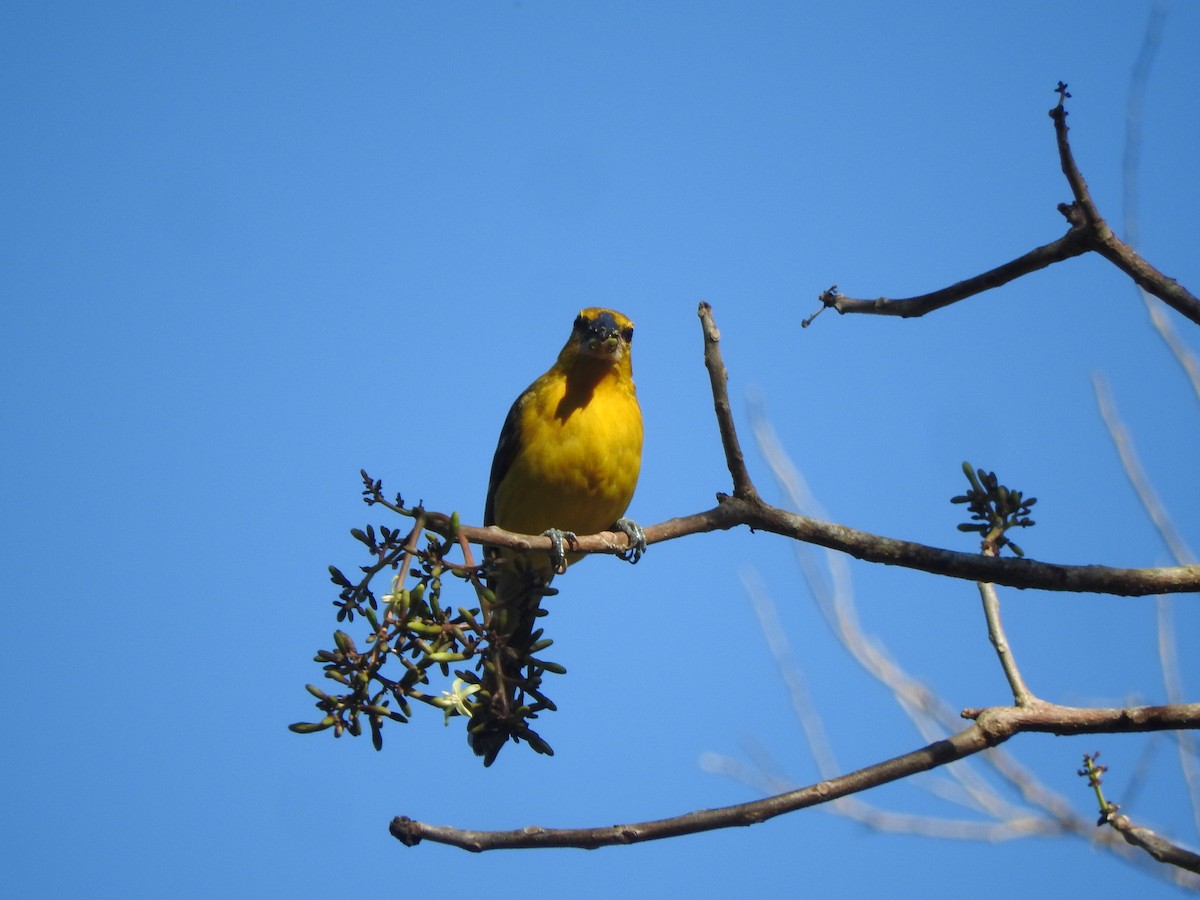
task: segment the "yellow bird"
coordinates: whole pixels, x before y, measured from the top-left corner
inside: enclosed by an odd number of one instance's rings
[[[641,528],[623,516],[632,498],[640,471],[643,425],[632,374],[630,350],[634,325],[625,315],[609,309],[589,308],[578,313],[570,336],[553,366],[518,397],[506,417],[492,465],[483,523],[523,534],[549,534],[555,547],[552,553],[490,552],[498,567],[488,585],[494,591],[493,639],[468,734],[473,749],[490,765],[508,738],[524,738],[543,753],[551,750],[524,723],[530,712],[554,707],[538,690],[541,669],[529,661],[540,604],[554,574],[560,574],[582,554],[565,554],[562,541],[616,527],[629,536],[631,548],[624,557],[635,562],[646,546]]]

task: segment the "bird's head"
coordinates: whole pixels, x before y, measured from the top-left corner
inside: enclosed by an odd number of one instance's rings
[[[617,363],[629,354],[634,329],[633,322],[620,312],[603,308],[589,308],[581,311],[575,319],[572,334],[563,352],[577,357],[586,357]]]

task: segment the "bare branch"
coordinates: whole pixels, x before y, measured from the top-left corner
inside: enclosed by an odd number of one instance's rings
[[[1200,361],[1182,341],[1172,323],[1163,310],[1162,305],[1154,300],[1149,293],[1139,288],[1139,294],[1146,306],[1152,324],[1173,356],[1182,368],[1197,399],[1200,400]]]
[[[1070,707],[1045,702],[1035,707],[992,707],[980,709],[963,709],[962,718],[975,719],[979,724],[989,728],[997,727],[991,720],[996,719],[1006,739],[1019,732],[1049,733],[1059,735],[1150,732],[1164,730],[1200,728],[1200,703],[1122,708],[1090,708]]]
[[[756,569],[745,567],[741,573],[741,582],[748,597],[764,638],[789,695],[793,714],[801,726],[821,777],[830,777],[836,773],[838,765],[822,721],[813,708],[805,677],[791,649],[785,629],[779,619],[777,609]]]
[[[1074,202],[1058,206],[1071,227],[1062,237],[992,270],[931,293],[903,299],[857,299],[844,296],[834,286],[820,296],[821,309],[828,307],[843,313],[861,313],[907,317],[920,316],[996,287],[1054,263],[1092,251],[1106,258],[1132,279],[1140,288],[1161,299],[1188,319],[1200,325],[1200,301],[1185,288],[1153,266],[1114,233],[1098,210],[1070,148],[1064,103],[1068,95],[1065,84],[1058,85],[1059,101],[1049,113],[1053,121],[1061,168],[1072,192]],[[808,326],[815,314],[801,324]]]
[[[996,652],[1013,694],[1015,705],[1022,707],[1035,705],[1041,702],[1027,687],[1019,670],[1005,634],[999,612],[999,600],[994,584],[979,582],[978,586],[984,609],[989,638]]]
[[[1150,829],[1134,825],[1125,815],[1110,810],[1105,815],[1102,821],[1117,830],[1128,843],[1144,850],[1159,862],[1200,874],[1200,855],[1185,849],[1166,840]]]
[[[1086,778],[1096,797],[1101,812],[1097,825],[1107,824],[1120,833],[1126,842],[1145,851],[1158,861],[1200,875],[1200,856],[1168,841],[1149,829],[1136,825],[1124,815],[1118,813],[1120,806],[1106,799],[1102,784],[1104,773],[1108,772],[1108,767],[1097,763],[1099,753],[1084,755],[1083,766],[1077,773]]]
[[[1142,141],[1141,114],[1148,86],[1150,69],[1159,49],[1166,10],[1160,3],[1152,7],[1143,42],[1134,65],[1126,107],[1126,136],[1123,161],[1124,233],[1126,239],[1134,248],[1140,245],[1139,199],[1139,167]],[[1138,292],[1145,305],[1153,326],[1185,373],[1196,397],[1200,401],[1200,361],[1181,341],[1170,319],[1146,291],[1138,287]]]
[[[1101,240],[1109,235],[1111,231],[1092,200],[1088,186],[1074,159],[1068,138],[1069,130],[1066,123],[1065,101],[1070,95],[1061,81],[1055,91],[1059,94],[1059,101],[1048,113],[1054,122],[1056,141],[1060,162],[1060,166],[1075,199],[1073,207],[1060,205],[1059,209],[1074,227],[1091,227]]]
[[[1128,430],[1119,418],[1105,379],[1098,373],[1093,373],[1092,381],[1098,407],[1111,440],[1118,454],[1124,472],[1154,526],[1177,562],[1187,565],[1196,563],[1196,559],[1179,532],[1141,465]]]
[[[1073,592],[1090,592],[1123,596],[1144,596],[1159,593],[1186,593],[1200,591],[1200,565],[1153,568],[1126,568],[1095,565],[1063,565],[1022,558],[992,558],[876,535],[780,509],[757,499],[749,500],[720,496],[718,506],[706,511],[668,520],[645,528],[648,545],[689,535],[744,526],[841,551],[865,561],[882,563],[973,581],[987,581],[1011,587]],[[463,535],[474,543],[528,550],[550,550],[550,541],[547,537],[508,533],[492,526],[486,528],[459,526]],[[623,534],[604,532],[597,535],[581,536],[572,545],[572,551],[615,554],[627,549],[627,539]],[[426,528],[441,534],[449,533],[449,516],[430,512]]]
[[[1180,563],[1194,563],[1195,556],[1178,530],[1141,464],[1128,429],[1120,419],[1105,380],[1097,372],[1092,379],[1098,407],[1127,479],[1135,491],[1143,508],[1174,558]],[[1179,670],[1173,627],[1170,623],[1171,609],[1169,598],[1159,596],[1157,607],[1159,660],[1168,702],[1177,702],[1182,696],[1182,680]],[[1200,831],[1200,767],[1197,763],[1194,740],[1188,734],[1180,734],[1178,748],[1181,768],[1191,801],[1193,817]]]
[[[817,603],[844,648],[867,673],[887,689],[926,741],[938,740],[960,718],[926,685],[905,672],[880,643],[861,632],[847,584],[836,590],[821,590],[807,572],[805,577]],[[838,768],[820,716],[811,705],[801,669],[787,643],[774,604],[759,578],[742,578],[770,652],[792,699],[793,711],[800,722],[822,778],[833,778]],[[919,786],[958,805],[1004,820],[995,827],[1027,822],[1035,818],[1002,798],[967,764],[939,770],[955,782],[935,781]],[[761,760],[766,755],[759,750],[758,773],[716,754],[706,754],[706,767],[769,793],[790,789],[795,785]],[[905,830],[905,825],[926,820],[924,816],[903,817],[882,810],[857,798],[842,798],[834,802],[834,812],[878,829]],[[938,820],[935,829],[952,831],[955,823],[964,827],[958,838],[976,832],[981,823],[965,820]],[[990,763],[1006,753],[997,747],[983,758]],[[1026,824],[1016,824],[1011,836],[1030,833]],[[831,566],[840,558],[830,553]],[[811,552],[799,544],[797,552]],[[922,828],[910,833],[927,833]],[[999,839],[994,833],[985,839]]]
[[[1124,233],[1130,244],[1136,247],[1140,244],[1139,186],[1142,133],[1142,110],[1149,82],[1149,72],[1159,49],[1166,12],[1164,5],[1156,4],[1152,8],[1143,41],[1134,65],[1126,107],[1126,134],[1123,167],[1124,213]],[[1098,375],[1093,375],[1093,382],[1103,419],[1120,457],[1127,478],[1135,489],[1146,512],[1179,563],[1194,562],[1194,556],[1179,533],[1141,466],[1128,431],[1118,417],[1107,386]],[[1171,599],[1160,595],[1157,601],[1158,656],[1168,703],[1178,702],[1183,694]],[[1145,305],[1153,327],[1183,370],[1196,397],[1200,400],[1200,362],[1180,338],[1171,320],[1148,292],[1139,287],[1138,292]],[[1196,742],[1191,734],[1181,732],[1177,737],[1177,750],[1195,826],[1200,832],[1200,765],[1197,761]]]
[[[727,391],[727,372],[719,350],[720,333],[713,318],[711,305],[702,301],[697,312],[701,320],[704,339],[704,361],[709,375],[718,425],[728,468],[732,477],[735,497],[756,501],[758,495],[746,467],[733,419]]]
[[[1148,86],[1150,70],[1159,49],[1166,10],[1162,5],[1156,3],[1151,9],[1145,33],[1131,74],[1126,106],[1126,129],[1123,156],[1123,215],[1124,235],[1131,245],[1138,246],[1140,242],[1138,208],[1140,195],[1139,184],[1139,169],[1141,153],[1141,115]]]
[[[905,318],[918,317],[1004,284],[1057,263],[1083,254],[1091,250],[1081,232],[1073,229],[1053,242],[1033,249],[1019,257],[993,269],[933,292],[906,298],[895,299],[883,297],[872,299],[856,299],[840,294],[835,285],[819,296],[823,308],[830,307],[841,313],[863,313],[896,316]],[[802,326],[808,327],[815,315],[802,322]]]
[[[974,724],[952,736],[909,753],[847,774],[765,799],[716,809],[700,810],[670,818],[623,825],[557,829],[533,826],[507,831],[483,831],[427,824],[402,816],[393,819],[389,831],[407,847],[428,840],[476,852],[498,849],[525,849],[559,847],[591,848],[637,843],[726,828],[756,824],[793,811],[825,803],[953,762],[998,745],[1021,732],[1041,732],[1057,734],[1141,732],[1200,727],[1200,703],[1168,707],[1138,707],[1123,709],[1081,709],[1046,703],[1033,708],[997,707],[963,712],[965,717],[976,719]]]
[[[1157,638],[1159,662],[1168,703],[1178,703],[1183,697],[1183,682],[1179,664],[1171,598],[1160,596],[1157,603]],[[1177,735],[1177,751],[1196,830],[1200,834],[1200,764],[1197,759],[1197,743],[1190,733],[1182,732]]]

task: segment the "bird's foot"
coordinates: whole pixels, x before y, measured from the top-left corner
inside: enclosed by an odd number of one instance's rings
[[[637,523],[630,519],[622,517],[615,523],[614,528],[627,536],[630,545],[627,550],[622,551],[618,554],[620,558],[633,564],[637,563],[647,548],[647,543],[644,531]]]
[[[562,575],[567,571],[567,564],[564,541],[575,543],[578,539],[574,532],[551,528],[543,532],[543,535],[549,537],[552,544],[551,561],[555,574]]]

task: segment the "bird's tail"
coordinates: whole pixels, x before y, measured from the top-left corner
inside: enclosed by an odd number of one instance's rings
[[[502,565],[490,585],[496,599],[491,609],[490,628],[491,644],[482,657],[483,670],[479,677],[480,690],[475,695],[474,710],[468,728],[468,739],[473,750],[489,767],[508,740],[526,740],[536,752],[552,755],[554,751],[527,723],[543,710],[554,710],[555,706],[540,690],[543,673],[548,669],[561,672],[561,667],[538,659],[535,654],[550,644],[542,639],[542,629],[536,627],[538,619],[546,613],[540,606],[543,597],[554,592],[549,586],[553,571],[513,560]]]

